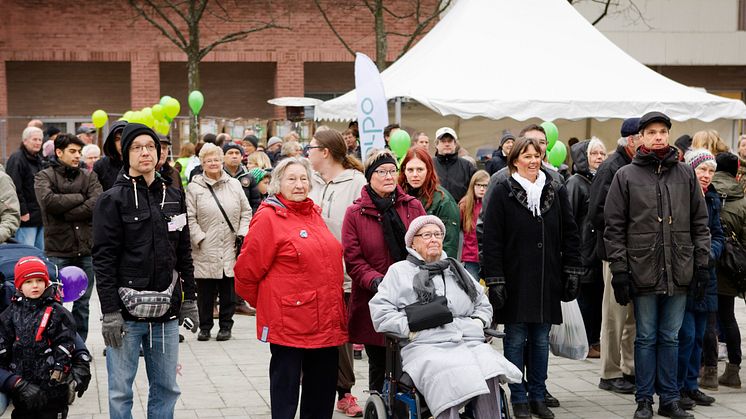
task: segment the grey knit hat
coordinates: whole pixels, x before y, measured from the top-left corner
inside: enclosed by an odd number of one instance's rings
[[[420,229],[429,224],[435,224],[445,236],[445,226],[443,222],[436,216],[432,215],[424,215],[416,218],[410,223],[409,227],[405,236],[405,243],[406,247],[411,247],[415,236]]]

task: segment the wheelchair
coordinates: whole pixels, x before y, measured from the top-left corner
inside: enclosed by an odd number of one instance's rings
[[[426,419],[432,416],[422,395],[417,391],[411,377],[402,368],[400,350],[401,344],[399,338],[385,333],[386,339],[386,360],[384,385],[381,393],[371,390],[363,411],[363,419]],[[509,405],[506,394],[502,386],[498,386],[499,391],[498,402],[500,413],[496,419],[511,419]],[[475,419],[470,403],[466,404],[463,413],[459,413],[462,419]],[[489,338],[503,338],[504,334],[491,329],[485,329],[485,335]]]

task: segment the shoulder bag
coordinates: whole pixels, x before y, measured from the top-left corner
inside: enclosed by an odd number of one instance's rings
[[[235,236],[235,240],[234,245],[236,258],[240,254],[243,243],[244,237],[237,234],[230,221],[220,202],[217,197],[211,185],[207,184],[207,186],[217,204],[219,209],[227,223],[230,230]]]

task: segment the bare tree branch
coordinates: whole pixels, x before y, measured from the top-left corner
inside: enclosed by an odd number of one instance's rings
[[[387,13],[393,17],[397,19],[407,19],[413,17],[415,14],[414,10],[412,13],[411,13],[404,15],[398,15],[392,11],[387,7],[384,5],[382,5],[383,10]]]
[[[203,58],[216,47],[222,44],[233,42],[238,40],[245,39],[249,34],[260,31],[273,28],[280,28],[272,22],[269,23],[267,23],[263,26],[245,30],[234,32],[226,35],[200,50],[198,55],[200,60]]]
[[[434,20],[440,16],[451,4],[451,0],[447,0],[447,1],[437,4],[433,13],[420,23],[419,18],[419,0],[417,6],[418,23],[405,45],[403,46],[397,59],[405,54],[411,47],[418,38],[430,24]]]
[[[346,49],[351,54],[355,57],[355,52],[347,43],[344,39],[339,33],[334,26],[330,20],[327,14],[322,7],[319,0],[314,0],[315,5],[320,12],[324,20],[332,31],[333,33],[338,39]]]
[[[165,1],[169,8],[170,8],[175,12],[186,22],[188,21],[188,20],[187,16],[183,13],[181,9],[179,9],[177,5],[170,0],[165,0]]]
[[[608,13],[609,8],[611,3],[611,0],[605,0],[605,4],[603,12],[595,19],[592,23],[594,26],[604,18]]]
[[[167,25],[171,27],[174,32],[173,36],[166,28],[158,22],[154,20],[136,0],[129,0],[130,5],[147,21],[157,29],[181,50],[186,52],[188,45],[181,32],[170,19],[155,6],[150,0],[146,0],[146,3],[155,10],[158,15],[165,21]]]

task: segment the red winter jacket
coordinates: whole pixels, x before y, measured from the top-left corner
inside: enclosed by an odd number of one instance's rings
[[[257,336],[260,340],[291,347],[304,348],[320,348],[337,346],[347,342],[347,321],[343,296],[343,257],[341,245],[328,229],[320,214],[320,210],[310,198],[302,202],[291,202],[278,195],[263,202],[252,219],[249,230],[234,269],[236,292],[257,309],[256,318]]]
[[[351,298],[349,308],[349,320],[350,342],[383,346],[385,343],[383,335],[374,331],[367,302],[375,295],[371,289],[371,282],[377,278],[383,278],[391,264],[395,262],[391,257],[384,239],[381,216],[364,186],[361,195],[347,210],[342,229],[342,241],[344,248],[344,258],[348,273],[352,280]],[[413,219],[427,213],[418,199],[406,194],[401,187],[397,185],[397,197],[395,208],[406,229]]]

